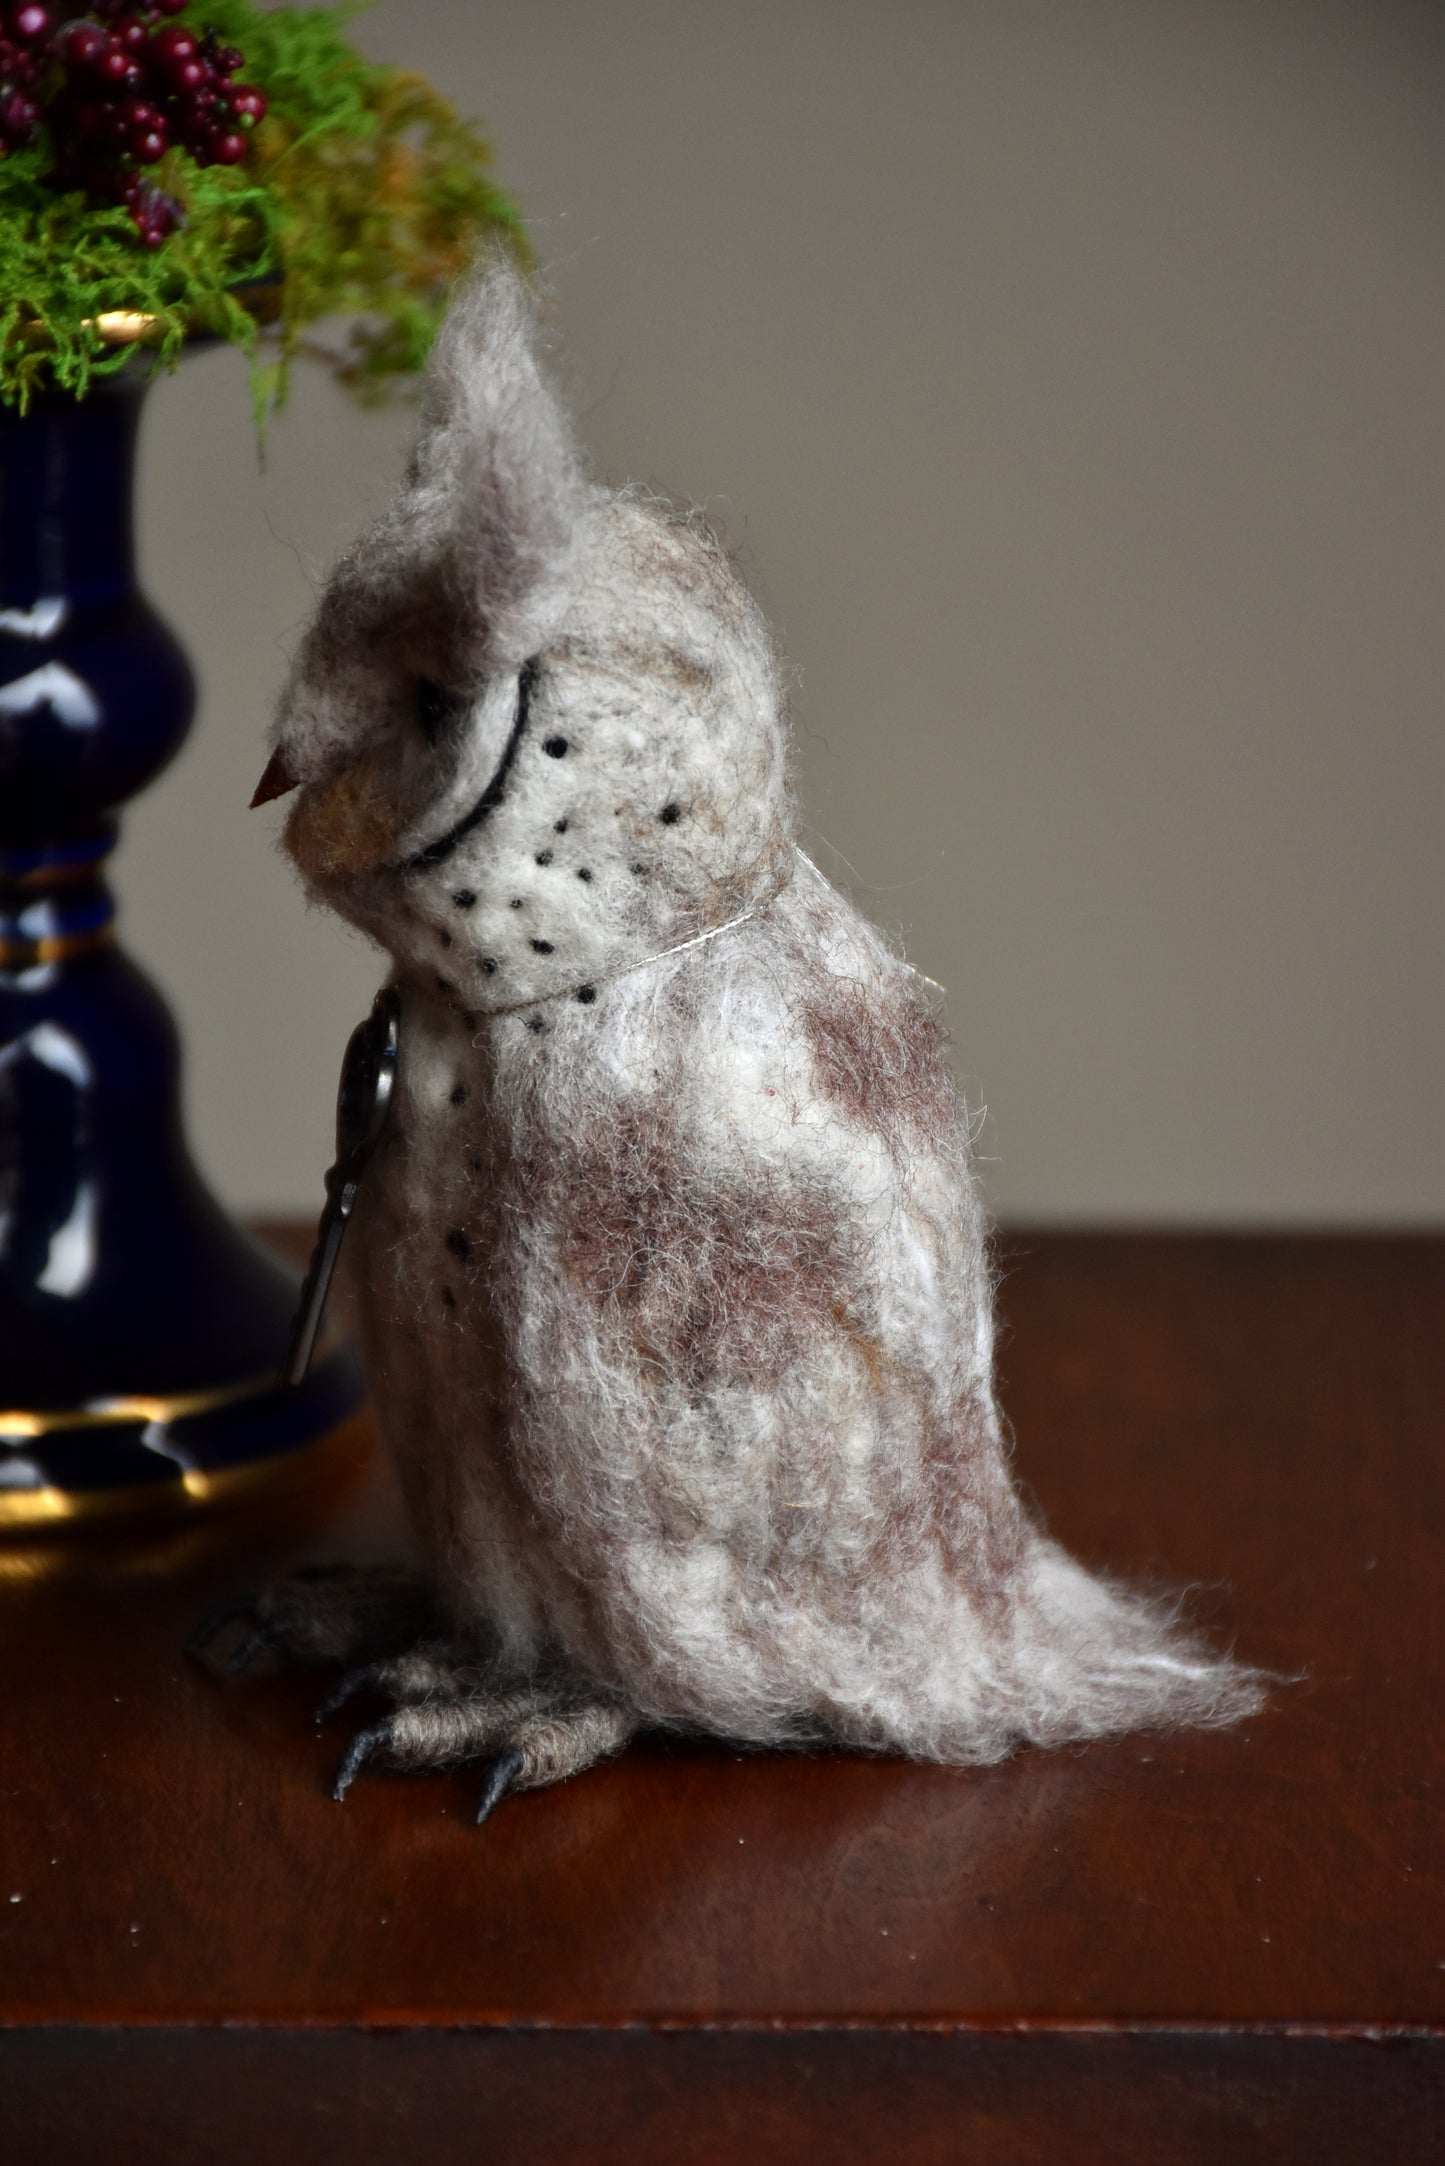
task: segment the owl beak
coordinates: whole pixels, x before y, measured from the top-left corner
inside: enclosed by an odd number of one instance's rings
[[[300,778],[293,774],[282,751],[279,747],[272,754],[250,800],[251,810],[288,793],[297,786]]]

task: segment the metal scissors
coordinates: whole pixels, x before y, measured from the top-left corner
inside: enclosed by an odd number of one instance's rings
[[[318,1336],[334,1270],[363,1175],[385,1129],[393,1100],[400,1046],[401,1000],[395,986],[378,993],[370,1015],[353,1031],[344,1056],[337,1098],[336,1157],[325,1177],[326,1197],[282,1372],[286,1385],[298,1386],[306,1376]]]

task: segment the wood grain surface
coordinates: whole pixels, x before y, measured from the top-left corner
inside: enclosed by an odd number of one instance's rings
[[[967,1772],[658,1739],[567,1787],[509,1801],[481,1831],[470,1825],[475,1776],[363,1777],[341,1808],[326,1793],[348,1726],[314,1724],[314,1676],[221,1685],[180,1650],[209,1603],[305,1559],[402,1554],[407,1537],[391,1483],[366,1443],[352,1477],[268,1498],[209,1525],[1,1550],[0,2157],[11,2159],[693,2159],[1270,2160],[1383,2161],[1441,2156],[1445,1958],[1439,1731],[1445,1244],[1436,1240],[1016,1234],[1003,1245],[1004,1394],[1017,1434],[1017,1466],[1056,1533],[1093,1564],[1187,1588],[1194,1616],[1284,1678],[1266,1712],[1233,1733],[1128,1738]]]

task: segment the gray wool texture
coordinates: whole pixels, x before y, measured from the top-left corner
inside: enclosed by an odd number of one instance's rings
[[[550,1679],[571,1714],[568,1746],[551,1760],[534,1723],[529,1781],[567,1773],[649,1724],[681,1725],[756,1743],[835,1743],[961,1764],[1140,1726],[1230,1722],[1260,1704],[1258,1678],[1188,1639],[1166,1609],[1087,1573],[1039,1529],[1013,1487],[993,1385],[992,1287],[969,1132],[938,1024],[911,969],[797,850],[779,674],[766,624],[707,528],[638,492],[592,486],[541,366],[529,296],[498,263],[460,289],[431,363],[420,438],[400,497],[338,565],[298,653],[275,738],[299,789],[285,841],[311,891],[387,949],[404,1005],[398,1103],[351,1233],[372,1391],[451,1630],[488,1646],[491,1678]],[[447,1718],[423,1649],[396,1686],[434,1724]],[[505,1693],[463,1725],[457,1753],[506,1739]]]

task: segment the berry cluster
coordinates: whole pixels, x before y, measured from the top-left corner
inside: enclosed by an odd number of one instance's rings
[[[32,141],[40,120],[39,92],[41,79],[51,57],[53,41],[50,11],[41,4],[25,4],[9,8],[0,15],[0,145],[19,147]]]
[[[173,147],[185,150],[200,165],[236,165],[247,153],[246,132],[267,112],[261,90],[235,80],[245,56],[208,29],[195,30],[172,19],[186,10],[186,0],[93,0],[93,16],[56,26],[43,0],[26,0],[0,11],[0,146],[22,147],[35,141],[43,118],[50,127],[55,151],[54,183],[62,189],[79,189],[95,202],[125,205],[145,246],[155,248],[181,221],[181,205],[146,181],[142,169],[154,165]]]

